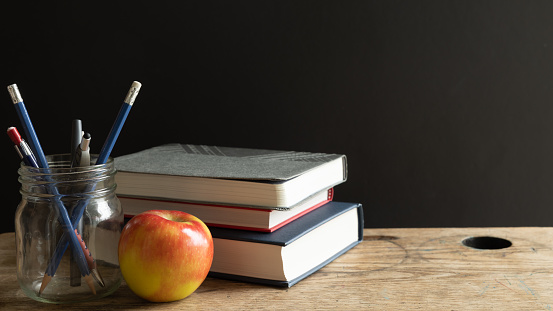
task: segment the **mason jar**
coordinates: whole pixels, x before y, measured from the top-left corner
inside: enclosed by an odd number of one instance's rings
[[[118,243],[123,225],[124,218],[120,203],[115,194],[115,176],[116,172],[113,159],[109,158],[105,164],[82,167],[70,167],[71,161],[70,154],[47,156],[49,168],[36,168],[27,166],[22,163],[18,171],[20,185],[21,201],[17,208],[15,218],[15,226],[17,269],[17,277],[21,288],[28,297],[42,302],[59,303],[68,303],[94,300],[111,294],[119,287],[122,281],[117,254]],[[72,227],[65,225],[61,212],[64,208],[71,220]],[[75,237],[80,250],[76,250],[73,244],[68,241]],[[91,163],[95,163],[96,156],[92,156]]]

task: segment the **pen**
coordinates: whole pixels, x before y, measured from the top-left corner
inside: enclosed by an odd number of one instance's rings
[[[81,142],[82,136],[81,131],[82,133],[82,121],[79,119],[74,119],[72,123],[71,144],[71,165],[73,166],[76,150]]]
[[[75,119],[72,121],[71,142],[70,152],[71,154],[70,163],[70,167],[74,166],[75,159],[75,155],[78,147],[81,141],[82,135],[81,133],[82,129],[82,123],[80,119]],[[81,285],[81,280],[80,271],[77,264],[72,257],[70,260],[70,285],[74,287]],[[81,219],[76,225],[74,224],[77,234],[79,230],[81,233],[83,229],[83,222]],[[86,256],[86,249],[83,249]]]
[[[78,147],[81,141],[82,135],[81,133],[82,129],[82,123],[80,119],[75,119],[72,121],[71,142],[70,151],[71,155],[70,162],[70,167],[73,167],[75,162],[75,155]],[[81,285],[81,280],[80,271],[77,264],[72,257],[70,260],[70,286],[76,287]],[[77,234],[83,230],[83,222],[82,220],[75,224],[74,225]],[[83,249],[86,256],[87,249]]]
[[[76,235],[74,233],[74,229],[69,217],[67,210],[60,198],[59,190],[54,186],[48,183],[48,189],[51,194],[53,194],[53,200],[59,213],[59,220],[62,225],[62,229],[69,234],[71,246],[74,252],[74,257],[78,265],[82,275],[94,294],[96,293],[90,272],[87,265],[85,256]],[[48,169],[49,166],[33,126],[25,106],[18,88],[16,84],[8,85],[8,89],[16,110],[27,136],[30,140],[30,145],[37,157],[37,161],[38,167]],[[48,283],[52,276],[50,275],[46,283]],[[44,288],[41,286],[40,294]]]
[[[81,167],[90,165],[90,157],[89,148],[91,137],[89,133],[81,134],[80,120],[78,120],[73,128],[74,129],[73,136],[83,137],[81,142],[75,150],[75,154],[72,167],[82,166]],[[105,283],[99,272],[95,261],[76,227],[80,226],[82,219],[71,223],[76,228],[75,231],[86,259],[87,264],[94,279],[98,282],[100,286],[104,287]],[[63,255],[68,245],[67,236],[65,233],[59,241],[48,267],[45,276],[53,276],[55,273]],[[71,286],[80,286],[80,276],[78,277],[71,274],[70,282]],[[70,265],[70,273],[74,273],[75,269],[71,260]],[[43,278],[44,288],[49,280]],[[45,283],[44,280],[48,280]]]
[[[91,135],[87,133],[82,134],[82,124],[80,120],[75,120],[73,130],[73,136],[81,137],[80,142],[75,149],[72,165],[72,167],[83,167],[90,166],[91,163],[90,158],[90,147]],[[81,245],[85,254],[90,271],[95,280],[103,287],[106,285],[97,268],[96,262],[93,258],[91,253],[87,248],[84,242],[78,233],[77,228],[75,231],[77,235],[81,242]],[[74,224],[74,227],[81,227],[82,219],[77,222],[78,226]],[[73,283],[78,284],[77,279]]]
[[[141,83],[135,80],[131,85],[131,86],[126,96],[123,104],[114,123],[102,148],[97,159],[96,164],[104,164],[107,160],[111,152],[120,133],[125,121],[136,98],[141,87]]]
[[[72,166],[75,167],[79,167],[90,166],[90,154],[89,150],[90,150],[89,146],[91,138],[91,135],[88,133],[84,133],[83,137],[81,142],[76,149],[74,159]]]
[[[15,127],[11,127],[7,129],[7,133],[10,138],[15,145],[16,149],[20,155],[20,156],[26,165],[31,166],[37,168],[38,165],[34,156],[30,148],[27,144],[21,137],[19,133]]]
[[[88,133],[84,133],[82,137],[82,141],[76,149],[75,156],[74,166],[83,167],[90,166],[90,147],[91,135]],[[97,282],[103,287],[105,286],[103,279],[97,268],[96,262],[93,258],[91,253],[86,248],[84,242],[81,237],[81,244],[84,248],[85,256],[87,256],[87,261],[92,275]],[[78,222],[81,223],[82,219]]]

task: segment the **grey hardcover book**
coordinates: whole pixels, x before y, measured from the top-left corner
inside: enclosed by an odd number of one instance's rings
[[[203,202],[275,209],[289,209],[319,191],[330,188],[347,180],[347,163],[345,155],[334,154],[254,149],[178,144],[168,144],[115,158],[117,190],[117,194],[128,196],[178,200],[190,202]]]

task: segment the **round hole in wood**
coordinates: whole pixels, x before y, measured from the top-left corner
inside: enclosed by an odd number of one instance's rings
[[[462,244],[468,247],[485,250],[500,249],[511,247],[512,243],[508,240],[500,238],[485,236],[480,237],[469,237],[462,241]]]

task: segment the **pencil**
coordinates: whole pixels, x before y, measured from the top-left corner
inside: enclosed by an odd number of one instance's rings
[[[91,288],[91,291],[95,294],[95,289],[93,283],[89,282],[92,278],[89,271],[84,253],[76,236],[67,211],[60,198],[60,195],[57,188],[49,184],[48,189],[53,195],[55,205],[60,215],[59,219],[65,232],[68,232],[75,259],[83,276]],[[30,145],[37,157],[37,163],[40,169],[41,168],[49,169],[49,166],[37,136],[28,113],[25,106],[18,88],[16,84],[13,84],[7,87],[25,132],[30,141],[29,140]],[[39,294],[43,291],[42,285]]]
[[[111,152],[120,133],[126,119],[131,109],[141,87],[141,83],[135,80],[131,85],[123,104],[121,107],[116,119],[101,150],[97,159],[96,164],[104,164],[107,160]]]
[[[77,166],[83,167],[90,166],[90,147],[91,135],[88,133],[81,134],[80,129],[78,132],[79,136],[82,136],[81,142],[77,146],[72,165]],[[75,229],[77,236],[81,240],[81,245],[85,254],[90,271],[95,280],[99,283],[100,286],[105,287],[105,283],[99,272],[97,268],[96,262],[92,256],[92,255],[86,246],[84,241],[78,233],[77,229]],[[76,227],[81,227],[83,222],[82,218],[78,221],[74,221],[73,216],[71,220],[75,228]],[[87,184],[87,192],[91,189],[95,189],[95,185],[91,184]]]
[[[141,85],[138,81],[134,81],[124,101],[123,107],[121,109],[102,149],[103,160],[97,159],[96,164],[105,164],[109,156],[131,107],[135,100]],[[65,233],[64,233],[57,246],[51,261],[48,266],[43,282],[48,282],[49,280],[54,274],[68,245],[67,237]],[[88,199],[86,200],[81,200],[73,210],[71,217],[71,221],[74,227],[80,220],[88,203]],[[95,262],[93,259],[94,267],[90,267],[92,274],[96,280],[102,287],[105,286],[103,281],[98,271],[95,266]],[[92,185],[90,190],[94,190],[95,185]]]

